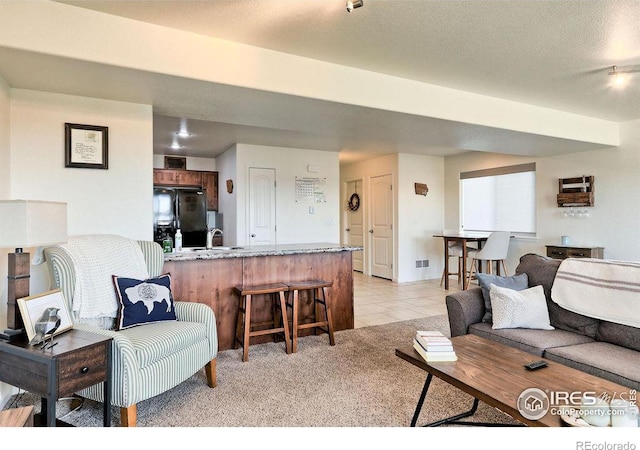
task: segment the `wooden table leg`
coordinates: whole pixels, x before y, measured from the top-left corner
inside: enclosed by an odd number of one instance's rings
[[[463,268],[462,266],[463,277],[462,290],[464,290],[467,283],[466,281],[467,275],[466,276],[467,266],[467,243],[466,239],[462,239],[462,252],[463,256],[462,258],[462,262]]]
[[[444,246],[444,286],[445,290],[449,290],[449,266],[448,245],[449,241],[447,237],[443,238]]]

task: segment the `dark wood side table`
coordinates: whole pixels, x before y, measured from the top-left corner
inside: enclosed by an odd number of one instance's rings
[[[555,259],[578,258],[594,258],[603,259],[604,247],[584,247],[572,245],[568,246],[562,245],[546,245],[547,252],[547,256]]]
[[[35,416],[35,426],[58,426],[67,424],[56,419],[56,400],[69,396],[78,391],[101,382],[104,383],[103,425],[107,428],[111,423],[111,367],[112,361],[111,338],[80,330],[73,329],[54,337],[55,346],[48,350],[43,351],[37,347],[29,347],[26,342],[9,343],[0,340],[0,381],[4,382],[41,396],[41,413]]]

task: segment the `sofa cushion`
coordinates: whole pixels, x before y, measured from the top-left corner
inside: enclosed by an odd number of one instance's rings
[[[130,340],[135,350],[136,356],[141,369],[165,357],[179,353],[183,349],[188,348],[196,343],[208,339],[206,326],[202,323],[181,321],[172,321],[170,322],[156,322],[142,326],[129,328],[117,332]]]
[[[592,342],[583,344],[564,347],[557,347],[546,349],[544,357],[568,366],[640,391],[640,352],[605,342]]]
[[[516,274],[526,273],[528,277],[530,287],[542,285],[544,290],[549,312],[550,322],[552,326],[564,330],[571,331],[595,338],[598,326],[599,320],[569,311],[561,307],[551,300],[551,290],[555,276],[561,261],[534,254],[527,254],[520,257],[520,262],[516,269]]]
[[[483,322],[492,322],[492,307],[489,290],[492,284],[499,287],[509,288],[518,291],[529,288],[527,273],[513,276],[502,276],[490,274],[478,273],[477,276],[479,284],[481,288],[485,306],[485,313],[482,319]]]
[[[492,285],[490,291],[490,296],[493,308],[493,318],[492,329],[516,328],[553,330],[554,329],[549,322],[549,316],[545,297],[542,286],[537,286],[519,291]]]
[[[633,327],[606,321],[601,321],[598,327],[596,335],[596,340],[622,346],[633,350],[640,351],[640,328]]]
[[[544,353],[545,349],[555,347],[559,347],[593,342],[593,339],[586,336],[563,330],[511,329],[502,329],[494,330],[491,324],[479,322],[469,326],[469,332],[477,335],[500,343],[512,347],[540,356]]]
[[[171,278],[168,273],[159,277],[141,280],[123,277],[113,276],[113,280],[119,305],[117,314],[116,329],[120,330],[159,321],[176,321],[174,302],[171,290]]]

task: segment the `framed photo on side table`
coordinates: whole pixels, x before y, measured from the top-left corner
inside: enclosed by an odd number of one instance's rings
[[[71,329],[73,325],[65,299],[60,289],[57,289],[35,295],[18,299],[17,301],[24,324],[29,342],[33,339],[36,334],[35,327],[36,322],[40,319],[48,308],[58,308],[57,314],[61,320],[59,327],[54,333],[54,336]]]
[[[65,123],[65,167],[104,169],[108,169],[108,127],[103,126],[99,126]]]

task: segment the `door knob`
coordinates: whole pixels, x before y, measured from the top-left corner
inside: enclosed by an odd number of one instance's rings
[[[370,228],[369,233],[373,234],[373,232],[374,232],[372,228],[371,230]]]
[[[250,236],[252,237],[256,237],[256,234],[251,234]]]
[[[350,232],[350,228],[346,228],[345,231]]]

